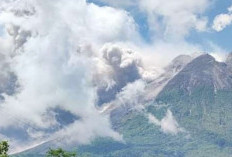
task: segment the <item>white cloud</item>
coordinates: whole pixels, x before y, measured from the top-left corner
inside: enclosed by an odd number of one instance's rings
[[[120,92],[124,86],[125,87],[128,83],[131,83],[141,78],[141,71],[143,71],[143,66],[141,62],[141,58],[139,57],[137,53],[129,49],[121,47],[117,45],[113,44],[107,44],[103,46],[102,51],[101,50],[102,55],[100,61],[98,58],[97,63],[98,67],[99,71],[95,70],[96,72],[94,81],[98,88],[99,101],[100,105],[104,103],[107,103],[115,99],[116,94]]]
[[[232,7],[231,5],[228,9],[228,12],[231,13],[232,11]]]
[[[223,30],[232,23],[232,14],[228,13],[230,14],[221,14],[216,16],[213,22],[213,24],[212,28],[218,32],[222,31]]]
[[[150,122],[156,125],[161,127],[161,130],[165,133],[176,135],[177,134],[184,131],[184,129],[180,127],[175,118],[170,110],[167,110],[167,112],[164,118],[160,120],[159,120],[154,116],[152,114],[148,114],[148,118]]]
[[[221,62],[225,62],[227,55],[226,54],[218,53],[210,53],[210,55],[214,57],[216,61]]]
[[[133,18],[130,17],[126,11],[120,10],[115,9],[110,7],[99,7],[94,4],[89,4],[84,0],[72,0],[67,2],[62,0],[55,2],[28,0],[24,3],[23,0],[19,0],[17,4],[10,4],[10,6],[19,6],[18,10],[25,9],[23,4],[32,5],[32,6],[36,5],[35,11],[36,9],[37,11],[33,17],[30,16],[26,18],[22,17],[14,18],[11,12],[3,12],[0,20],[5,23],[12,23],[15,25],[19,25],[25,30],[31,30],[34,32],[39,31],[44,34],[48,33],[47,27],[55,26],[58,27],[66,27],[67,31],[72,31],[75,36],[79,34],[76,40],[89,41],[93,41],[98,43],[102,43],[110,41],[125,41],[129,39],[131,40],[132,35],[134,40],[138,40],[139,37],[137,33]],[[39,20],[34,20],[35,16],[36,18]]]
[[[161,38],[170,40],[174,40],[185,37],[192,30],[203,31],[207,31],[208,18],[203,14],[211,3],[211,0],[174,0],[170,1],[160,0],[116,0],[118,1],[112,0],[96,0],[111,6],[125,8],[133,8],[140,9],[138,10],[147,14],[147,21],[149,25],[149,29],[153,34],[153,39],[157,39]],[[133,9],[132,10],[133,15]]]
[[[208,0],[201,0],[197,1],[193,0],[175,0],[171,1],[155,0],[152,1],[148,0],[142,0],[144,1],[140,1],[140,5],[141,9],[145,11],[148,15],[148,21],[150,25],[150,30],[155,32],[156,34],[154,35],[159,35],[160,33],[160,37],[163,37],[167,39],[174,38],[180,38],[184,37],[188,34],[190,30],[194,29],[198,31],[205,31],[207,27],[207,18],[202,15],[210,3],[210,1]]]
[[[194,31],[198,31],[200,32],[209,30],[208,25],[208,19],[205,13],[208,8],[211,4],[212,0],[201,0],[197,1],[193,0],[175,0],[168,2],[161,0],[142,0],[140,1],[136,0],[132,2],[129,0],[122,1],[122,0],[115,1],[111,1],[99,0],[105,2],[108,6],[120,7],[129,10],[132,16],[145,15],[142,13],[145,13],[148,24],[149,37],[153,40],[148,44],[141,43],[134,46],[132,49],[143,53],[142,57],[143,63],[145,68],[149,69],[153,69],[154,73],[155,71],[159,71],[159,68],[165,66],[174,58],[179,55],[184,54],[190,54],[208,51],[216,51],[209,45],[202,43],[191,43],[185,40],[187,36]],[[152,75],[152,70],[149,71],[143,74],[148,76],[147,80],[148,79],[154,79],[157,74]],[[134,14],[135,9],[140,9],[135,12]],[[128,5],[124,5],[125,2]]]
[[[73,142],[73,143],[90,144],[91,141],[94,140],[95,137],[110,137],[116,140],[123,142],[123,138],[119,133],[115,132],[114,132],[110,129],[111,125],[108,117],[107,116],[103,117],[102,115],[96,115],[93,111],[93,115],[90,116],[92,117],[88,117],[80,121],[77,121],[72,124],[68,127],[59,131],[52,136],[52,138],[59,140],[60,140],[64,143],[62,144]],[[106,128],[106,123],[109,126],[107,127]],[[94,116],[94,121],[93,119]]]
[[[208,51],[217,51],[209,45],[201,43],[191,43],[185,40],[188,35],[194,30],[200,32],[209,30],[208,25],[208,19],[205,13],[209,7],[212,3],[212,0],[201,0],[197,1],[193,0],[176,0],[168,2],[161,0],[140,0],[142,1],[134,0],[133,2],[130,0],[119,0],[115,1],[107,0],[96,0],[102,2],[110,6],[129,10],[132,16],[145,15],[141,13],[145,13],[148,24],[149,37],[153,38],[152,43],[147,44],[141,43],[134,46],[133,49],[144,54],[142,57],[146,68],[156,70],[154,71],[159,71],[159,68],[167,65],[172,59],[181,54],[190,54]],[[148,77],[153,78],[157,76],[151,73],[153,72],[148,72]],[[143,24],[137,23],[141,26]]]
[[[124,87],[120,93],[118,93],[116,97],[119,102],[123,105],[131,105],[133,106],[140,105],[140,100],[142,103],[143,96],[145,92],[146,83],[145,82],[141,80],[138,80],[132,83],[128,83],[127,86]]]
[[[224,30],[227,26],[231,25],[232,21],[232,6],[231,6],[227,9],[228,11],[228,12],[224,14],[220,14],[215,17],[213,23],[212,27],[215,31],[219,32]]]
[[[0,128],[12,126],[19,127],[25,125],[43,130],[57,125],[57,121],[49,110],[53,108],[59,107],[70,112],[75,115],[79,116],[83,119],[75,123],[66,129],[58,131],[57,134],[71,137],[71,134],[79,135],[74,139],[81,143],[87,143],[97,136],[109,136],[117,140],[121,140],[121,136],[111,129],[111,125],[107,116],[102,114],[95,108],[96,96],[96,91],[92,83],[93,70],[95,66],[94,60],[98,55],[99,50],[105,42],[128,41],[136,42],[140,41],[136,26],[133,20],[126,11],[116,9],[109,7],[100,7],[94,4],[90,4],[83,0],[72,0],[68,1],[62,0],[54,1],[38,0],[18,0],[5,5],[5,10],[1,12],[0,23],[7,27],[9,35],[4,40],[0,40],[1,44],[5,42],[13,44],[5,48],[8,52],[13,51],[13,55],[6,55],[10,57],[9,67],[17,77],[17,81],[19,87],[14,95],[10,95],[4,94],[4,102],[0,104],[0,111],[1,115],[0,124]],[[125,56],[120,67],[125,68],[133,62],[130,56]],[[29,131],[33,138],[36,138],[38,134]],[[39,137],[43,136],[40,131]]]
[[[127,8],[133,6],[135,6],[138,2],[138,0],[94,0],[97,2],[101,2],[108,5],[115,7],[123,8]]]

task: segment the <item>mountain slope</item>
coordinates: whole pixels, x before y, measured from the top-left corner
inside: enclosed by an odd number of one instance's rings
[[[145,99],[149,101],[150,100],[154,99],[170,80],[177,74],[193,59],[191,56],[185,55],[180,55],[173,59],[173,60],[168,66],[164,68],[164,73],[163,73],[158,77],[147,85],[146,90],[146,92]]]
[[[232,101],[231,97],[232,93],[232,75],[227,64],[217,62],[214,58],[209,55],[202,55],[195,59],[190,63],[164,87],[163,91],[157,96],[157,101],[162,102],[166,104],[170,104],[173,113],[176,117],[181,126],[182,126],[187,130],[192,132],[195,136],[203,138],[207,141],[209,141],[219,146],[225,146],[232,147],[232,114]]]

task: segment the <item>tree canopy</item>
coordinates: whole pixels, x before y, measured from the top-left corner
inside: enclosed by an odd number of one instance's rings
[[[76,157],[77,156],[76,153],[64,151],[62,148],[57,148],[59,149],[50,149],[47,153],[46,157]]]
[[[3,141],[1,142],[0,143],[0,157],[8,157],[8,153],[7,155],[9,149],[9,145],[7,141]]]

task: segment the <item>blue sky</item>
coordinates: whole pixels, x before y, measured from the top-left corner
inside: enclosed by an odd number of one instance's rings
[[[204,31],[200,32],[196,30],[190,30],[188,35],[184,37],[187,42],[193,44],[198,44],[204,47],[205,51],[212,51],[211,44],[212,43],[220,47],[226,51],[228,52],[232,51],[232,44],[229,42],[232,36],[232,26],[230,25],[223,30],[219,32],[216,31],[212,29],[213,22],[216,16],[223,13],[227,13],[228,12],[228,8],[232,5],[232,1],[230,0],[215,0],[210,2],[201,15],[207,17],[208,21],[207,26],[208,27],[207,31]],[[148,42],[152,42],[151,39],[154,34],[152,34],[149,30],[148,18],[144,12],[140,11],[140,10],[137,5],[127,6],[116,5],[114,4],[120,1],[120,0],[111,3],[111,0],[90,0],[88,1],[96,4],[100,6],[109,6],[124,9],[130,13],[133,17],[139,28],[140,35],[141,35],[145,42],[150,43]]]
[[[217,31],[212,30],[208,32],[200,33],[195,32],[191,33],[189,37],[188,38],[189,41],[197,43],[205,44],[205,45],[207,49],[207,42],[211,41],[212,42],[213,42],[227,51],[231,52],[232,50],[232,45],[230,42],[232,35],[232,26],[229,26],[220,32],[215,32]],[[227,8],[231,6],[232,5],[232,1],[228,0],[217,0],[210,6],[206,12],[206,16],[207,16],[209,20],[209,24],[212,24],[215,17],[216,16],[219,14],[223,13],[227,13]]]

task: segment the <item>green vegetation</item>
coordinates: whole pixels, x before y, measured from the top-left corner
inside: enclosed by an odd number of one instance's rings
[[[62,148],[57,148],[59,149],[51,149],[47,152],[46,157],[76,157],[76,153],[64,151]]]
[[[8,153],[7,155],[9,149],[9,145],[7,141],[2,141],[0,144],[0,157],[8,157]]]

